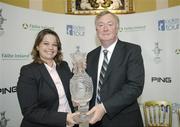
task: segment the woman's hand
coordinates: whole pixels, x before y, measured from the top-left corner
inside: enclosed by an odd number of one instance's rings
[[[67,116],[66,120],[67,126],[68,127],[72,127],[76,124],[78,124],[74,121],[73,117],[75,117],[75,116],[80,114],[77,112],[73,113],[68,113]]]

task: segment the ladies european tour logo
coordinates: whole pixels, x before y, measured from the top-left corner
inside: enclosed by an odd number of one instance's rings
[[[173,18],[169,19],[163,20],[165,19],[161,20],[159,20],[158,23],[158,30],[161,31],[165,31],[178,30],[180,27],[180,19],[178,18]]]

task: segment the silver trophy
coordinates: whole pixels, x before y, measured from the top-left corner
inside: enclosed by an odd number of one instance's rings
[[[78,104],[78,108],[77,112],[80,112],[80,115],[75,116],[74,119],[77,123],[84,123],[88,121],[90,117],[91,116],[87,116],[86,113],[89,109],[89,101],[91,100],[93,93],[93,85],[92,80],[88,74],[87,74],[85,70],[86,68],[86,54],[79,51],[79,47],[77,47],[77,51],[76,52],[71,54],[72,61],[73,67],[73,72],[74,74],[71,80],[70,81],[70,90],[72,98],[72,101]]]

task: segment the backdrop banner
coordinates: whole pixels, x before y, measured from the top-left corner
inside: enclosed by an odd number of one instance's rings
[[[61,39],[64,58],[72,69],[72,62],[71,64],[70,54],[76,51],[77,47],[79,46],[81,51],[87,53],[99,45],[96,35],[94,21],[95,15],[90,15],[86,16],[82,15],[75,15],[57,14],[21,8],[5,4],[0,2],[0,115],[0,122],[5,125],[1,127],[19,127],[21,122],[22,116],[17,98],[16,89],[17,82],[21,66],[30,63],[32,59],[30,54],[37,34],[39,31],[45,28],[49,28],[57,32]],[[180,86],[180,71],[179,67],[180,63],[180,14],[180,6],[156,11],[123,15],[119,15],[120,20],[119,39],[133,43],[138,44],[142,47],[142,51],[145,67],[145,84],[143,93],[138,100],[141,107],[144,102],[150,100],[170,100],[173,104],[173,127],[178,127],[178,123],[177,108],[180,108],[180,98],[179,94]]]

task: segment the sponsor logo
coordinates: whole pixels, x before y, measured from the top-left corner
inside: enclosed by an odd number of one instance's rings
[[[1,59],[4,60],[25,60],[30,59],[30,54],[14,53],[15,54],[9,53],[2,53],[1,55]]]
[[[44,26],[36,24],[27,23],[23,23],[22,26],[22,27],[24,30],[35,31],[39,31],[43,29],[47,29],[46,28],[54,30],[54,27],[50,26]]]
[[[70,25],[66,25],[66,31],[67,35],[74,36],[85,36],[85,27],[83,26]]]
[[[151,77],[151,82],[162,83],[171,83],[172,81],[171,77]]]
[[[10,87],[0,88],[0,94],[7,94],[10,93],[8,94],[15,93],[16,93],[16,86],[12,86]]]
[[[180,19],[178,18],[171,18],[173,19],[168,19],[164,20],[166,19],[162,20],[159,20],[158,23],[158,30],[161,31],[165,31],[178,30],[180,26]]]
[[[143,26],[133,26],[125,27],[121,27],[119,28],[119,32],[130,32],[141,31],[145,31],[146,27],[145,25]]]
[[[175,52],[178,56],[180,53],[180,49],[175,49]]]
[[[156,41],[154,49],[152,50],[155,56],[154,59],[155,63],[159,63],[161,60],[160,56],[160,52],[163,50],[159,48],[159,43],[157,42]]]
[[[6,118],[6,113],[5,115],[6,111],[2,111],[4,112],[0,112],[0,118],[1,116],[0,121],[0,127],[7,127],[8,123],[9,120],[10,122],[10,119]]]
[[[0,9],[0,36],[4,34],[4,32],[5,32],[3,27],[2,26],[4,22],[4,21],[8,20],[6,19],[2,16],[2,9]]]

